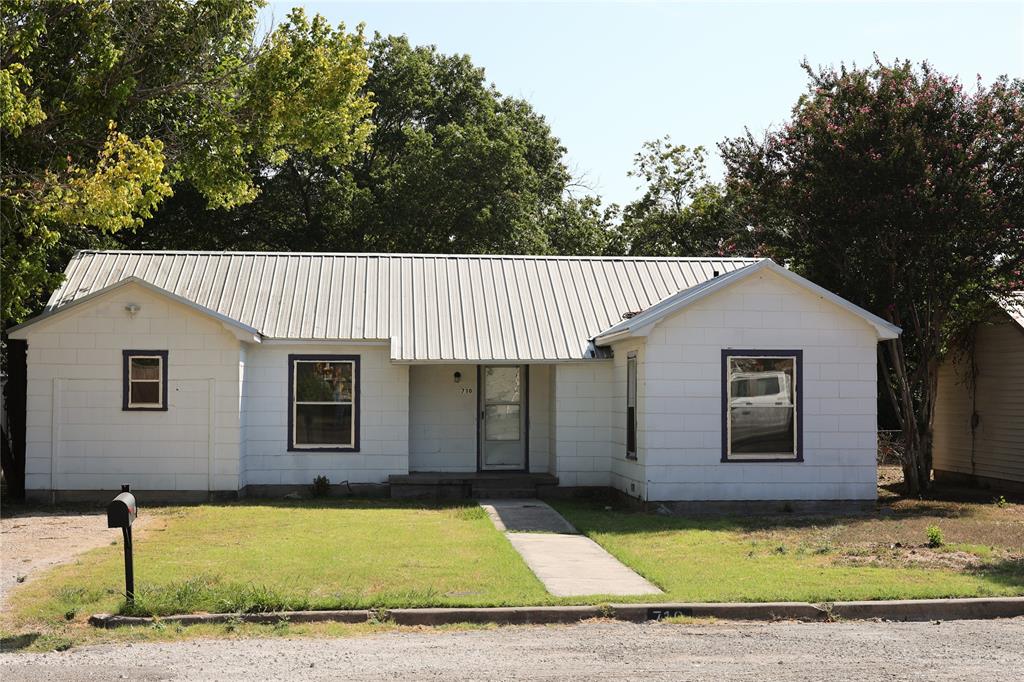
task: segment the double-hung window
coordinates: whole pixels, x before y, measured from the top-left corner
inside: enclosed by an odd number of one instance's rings
[[[637,455],[637,352],[628,352],[626,365],[627,369],[626,381],[627,385],[626,390],[626,457],[630,459],[636,459]]]
[[[358,415],[359,356],[327,355],[289,355],[289,450],[358,451],[359,420]]]
[[[722,448],[722,461],[802,461],[802,352],[798,350],[783,351],[731,350],[722,350],[723,439]]]
[[[168,362],[168,350],[123,350],[123,401],[122,410],[127,411],[166,411],[168,394],[167,390]]]

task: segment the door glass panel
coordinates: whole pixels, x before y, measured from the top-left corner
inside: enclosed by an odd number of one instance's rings
[[[521,414],[520,405],[487,405],[485,409],[485,429],[486,439],[490,441],[516,441],[520,440]]]
[[[503,402],[518,403],[520,399],[520,367],[487,367],[485,379],[485,402],[492,403],[499,403]]]

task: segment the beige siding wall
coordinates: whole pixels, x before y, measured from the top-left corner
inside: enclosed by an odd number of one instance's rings
[[[967,378],[970,373],[970,362],[965,356],[957,362],[950,358],[940,369],[935,421],[933,467],[938,470],[1024,483],[1024,330],[1006,316],[1001,315],[998,323],[980,327],[976,339],[977,380],[973,403],[980,420],[971,438],[972,393]]]

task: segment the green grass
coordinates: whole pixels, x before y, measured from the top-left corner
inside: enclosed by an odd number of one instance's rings
[[[397,627],[385,622],[354,626],[240,625],[185,627],[162,624],[102,632],[85,624],[89,615],[102,612],[154,615],[194,612],[256,612],[269,610],[566,604],[648,601],[651,597],[552,598],[481,509],[474,505],[427,505],[386,501],[305,500],[293,502],[242,502],[222,505],[144,509],[148,522],[136,534],[136,605],[124,603],[121,536],[102,528],[118,540],[30,580],[12,593],[9,610],[0,617],[0,649],[53,650],[81,643],[160,640],[253,634],[358,635]],[[780,514],[754,518],[676,518],[569,502],[555,505],[574,525],[667,593],[658,599],[674,601],[807,601],[1024,595],[1024,507],[901,501],[886,514],[827,518]],[[927,549],[925,528],[940,524],[947,544],[940,548]]]
[[[278,610],[410,607],[457,605],[502,605],[544,602],[548,598],[544,588],[478,506],[421,506],[365,501],[339,503],[304,501],[296,503],[247,503],[168,509],[140,531],[135,543],[136,604],[130,607],[123,599],[123,556],[120,542],[84,554],[76,560],[24,585],[13,596],[12,607],[20,619],[50,621],[69,620],[99,612],[151,615],[197,612],[249,612]]]
[[[663,589],[668,600],[708,602],[719,601],[826,601],[1024,595],[1024,564],[1021,547],[999,548],[998,559],[994,548],[962,543],[937,553],[934,561],[915,564],[925,550],[913,547],[890,551],[887,544],[861,542],[862,534],[881,539],[886,528],[900,521],[871,516],[864,519],[802,519],[782,516],[764,519],[662,517],[654,514],[613,510],[587,504],[557,503],[557,508],[579,529],[625,563]],[[940,559],[955,547],[986,560],[978,565],[961,569],[942,567]],[[918,544],[926,539],[918,535]]]

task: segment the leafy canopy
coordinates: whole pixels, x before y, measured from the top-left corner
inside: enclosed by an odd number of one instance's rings
[[[230,208],[252,201],[257,196],[261,170],[298,154],[314,154],[343,163],[363,147],[370,132],[371,100],[363,88],[368,72],[363,35],[330,27],[320,15],[309,20],[301,9],[294,10],[264,41],[256,37],[257,0],[84,0],[58,3],[6,0],[0,26],[3,59],[0,69],[0,205],[4,245],[2,257],[3,321],[19,321],[38,303],[39,295],[59,284],[62,266],[72,248],[142,224],[172,192],[176,183],[187,182],[208,206]]]
[[[784,127],[756,140],[751,134],[722,143],[730,191],[740,198],[756,236],[776,258],[790,262],[803,275],[904,328],[902,339],[886,345],[880,359],[883,386],[903,429],[907,457],[903,467],[912,492],[927,485],[938,364],[952,339],[977,319],[993,295],[1020,285],[1024,244],[1024,81],[1001,78],[987,88],[980,83],[973,92],[924,63],[917,67],[904,61],[889,65],[878,62],[868,68],[807,70],[810,84]]]

